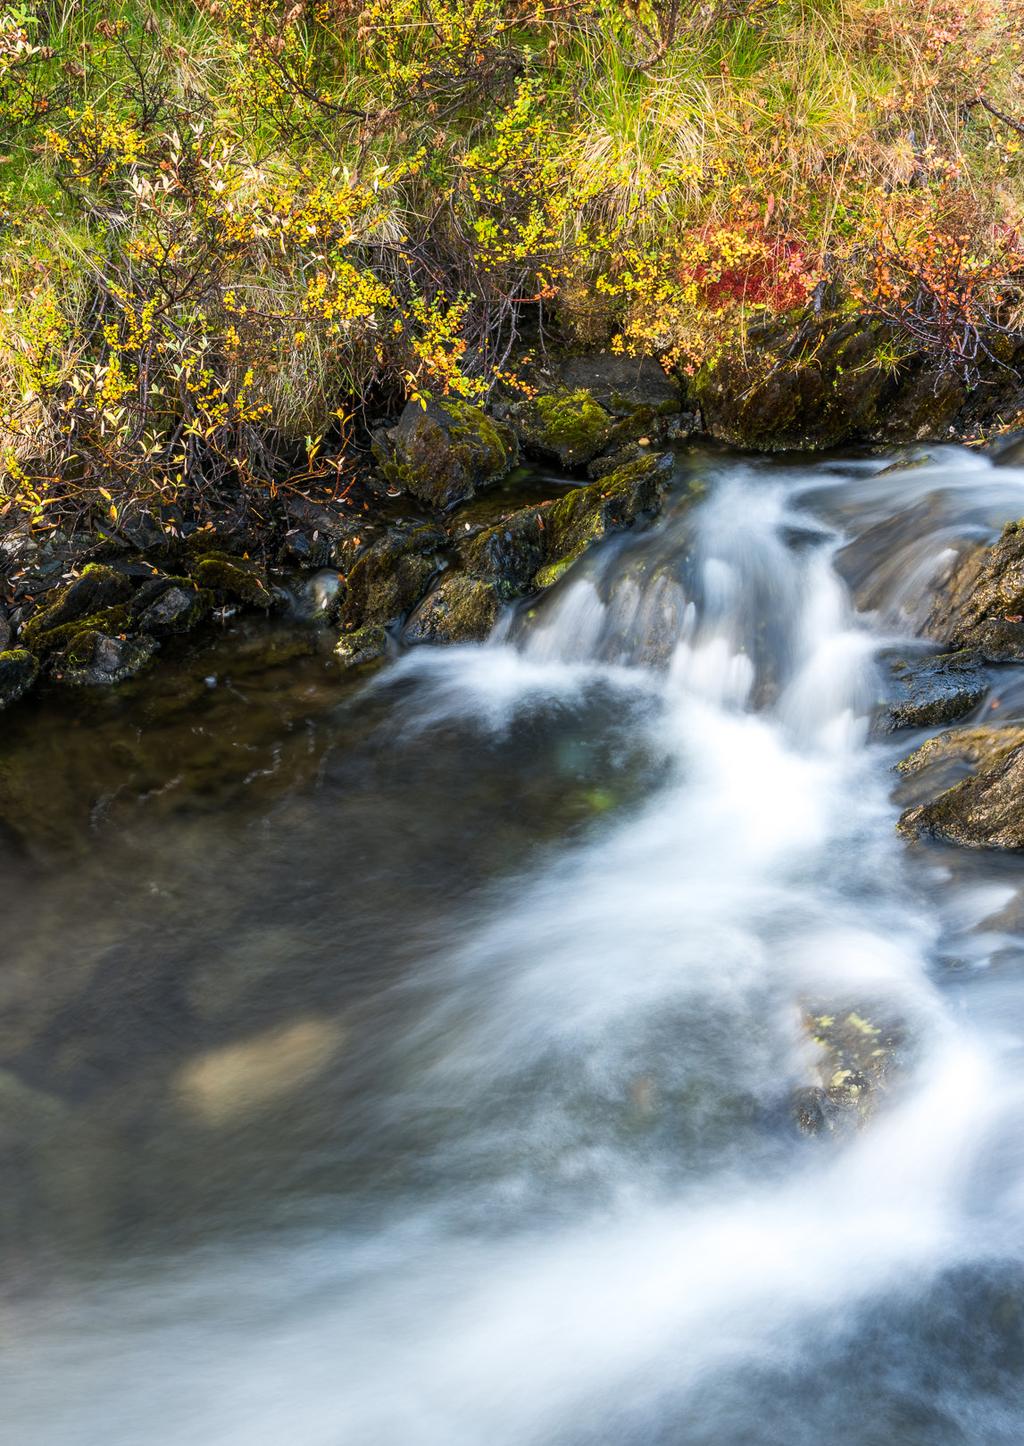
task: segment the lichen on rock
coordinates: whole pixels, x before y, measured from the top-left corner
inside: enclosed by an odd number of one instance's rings
[[[973,761],[978,771],[947,788],[932,799],[904,810],[897,827],[905,837],[926,837],[966,847],[1011,850],[1024,849],[1024,743],[1021,728],[966,730],[960,737],[956,731],[929,742],[900,765],[904,774],[913,774],[932,764],[958,757],[967,764]]]

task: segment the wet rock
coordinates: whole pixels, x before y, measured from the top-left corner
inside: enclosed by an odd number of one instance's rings
[[[653,358],[608,354],[592,354],[569,359],[558,368],[560,384],[568,391],[584,390],[613,417],[628,417],[640,412],[655,415],[674,415],[683,411],[683,400],[680,388]]]
[[[927,634],[960,648],[973,648],[988,661],[1013,661],[1024,657],[1024,523],[1010,522],[994,545],[975,544],[959,558],[939,588],[925,624]]]
[[[546,561],[534,576],[534,585],[539,588],[550,586],[595,542],[612,533],[631,527],[642,515],[653,515],[660,506],[660,497],[671,470],[671,457],[650,455],[625,466],[587,486],[576,489],[551,504],[544,514]]]
[[[39,661],[30,651],[19,649],[0,651],[0,709],[6,708],[19,700],[33,685],[39,673]]]
[[[977,653],[967,650],[911,662],[901,659],[890,659],[889,668],[893,695],[878,712],[877,721],[882,731],[893,731],[901,728],[934,726],[955,721],[979,705],[988,692],[988,684]]]
[[[405,641],[412,643],[445,643],[482,641],[490,634],[500,610],[500,601],[494,584],[460,573],[444,577],[439,587],[424,600],[411,617],[404,634]]]
[[[212,603],[212,594],[207,590],[196,587],[189,579],[161,576],[145,582],[132,599],[127,613],[134,630],[156,637],[160,637],[188,632],[199,624],[209,613]]]
[[[12,634],[12,627],[7,615],[6,609],[0,603],[0,652],[6,650],[9,646]]]
[[[203,589],[221,601],[232,601],[248,606],[269,610],[275,605],[276,600],[263,571],[253,563],[219,552],[211,552],[200,555],[190,569],[193,580]]]
[[[795,1092],[792,1103],[795,1117],[800,1128],[807,1134],[842,1133],[861,1126],[871,1117],[890,1084],[903,1040],[903,1032],[898,1026],[874,1020],[855,1010],[834,1012],[807,1012],[803,1018],[804,1029],[817,1050],[816,1068],[817,1082]]]
[[[1018,726],[962,728],[947,731],[927,740],[896,765],[897,771],[906,778],[936,766],[951,763],[963,764],[973,770],[993,768],[1024,742],[1024,727]]]
[[[633,526],[642,516],[655,514],[660,505],[660,496],[671,469],[671,457],[649,454],[591,484],[566,491],[561,497],[519,510],[469,539],[460,549],[461,571],[446,573],[437,589],[421,604],[405,633],[407,642],[477,640],[487,636],[495,622],[500,605],[552,585],[595,542],[612,533]]]
[[[371,623],[382,627],[403,619],[424,594],[431,579],[439,569],[441,552],[448,544],[447,534],[438,527],[423,526],[409,529],[392,529],[367,547],[355,561],[345,579],[345,597],[340,610],[341,625],[345,632]]]
[[[1024,747],[1019,730],[980,730],[968,730],[974,738],[933,740],[930,755],[919,749],[917,759],[904,760],[903,772],[912,772],[941,759],[941,750],[949,751],[959,746],[974,753],[980,765],[978,772],[940,793],[936,798],[905,810],[897,826],[904,837],[928,837],[966,847],[1017,850],[1024,848]]]
[[[360,666],[377,660],[386,654],[388,647],[388,635],[383,625],[371,623],[341,635],[335,649],[335,655],[346,668]]]
[[[122,573],[101,564],[88,564],[79,577],[58,591],[56,597],[24,623],[20,630],[20,639],[28,647],[46,652],[67,639],[69,626],[96,615],[124,602],[132,593],[132,581]]]
[[[57,680],[72,686],[96,686],[117,684],[136,675],[148,664],[159,644],[151,637],[114,637],[94,629],[87,628],[78,633],[55,665],[54,676]]]
[[[518,445],[513,430],[466,401],[450,398],[429,403],[425,409],[415,403],[407,404],[396,426],[375,438],[374,450],[383,478],[393,486],[441,510],[472,498],[477,489],[504,477],[518,461]]]
[[[538,570],[543,566],[548,554],[548,540],[545,517],[552,503],[520,509],[494,526],[484,530],[466,546],[463,552],[464,565],[469,574],[491,585],[503,601],[510,601],[528,591]]]

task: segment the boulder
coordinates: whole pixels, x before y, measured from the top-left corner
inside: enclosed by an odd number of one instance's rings
[[[968,548],[957,561],[937,591],[934,602],[925,623],[925,630],[928,635],[958,648],[973,648],[988,662],[1012,661],[1024,658],[1024,523],[1015,521],[1007,524],[997,542],[990,546],[978,543]]]
[[[933,799],[905,810],[898,823],[899,832],[908,837],[924,836],[970,848],[1017,850],[1024,848],[1024,747],[1020,729],[1012,729],[1004,740],[997,736],[1004,730],[969,730],[990,736],[975,739],[969,744],[982,764],[977,773],[956,783]],[[935,749],[926,762],[936,761],[940,753]],[[905,760],[904,772],[914,771],[909,759]],[[943,747],[955,747],[955,740],[947,740]]]
[[[132,593],[132,581],[125,574],[99,564],[88,564],[77,579],[57,591],[52,601],[37,611],[20,627],[20,639],[28,647],[48,651],[66,641],[69,628],[89,618],[123,603]]]
[[[613,417],[629,417],[639,413],[667,416],[680,413],[683,409],[682,393],[677,382],[669,378],[654,358],[609,354],[593,354],[571,358],[557,369],[561,386],[568,391],[584,390]]]
[[[498,615],[501,603],[495,585],[460,572],[443,577],[441,585],[423,601],[411,617],[403,635],[405,641],[411,643],[481,642],[490,634]]]
[[[389,484],[443,511],[472,497],[478,489],[503,478],[518,461],[518,445],[513,431],[472,404],[453,398],[429,402],[425,408],[414,402],[407,403],[396,426],[376,436],[373,449],[382,475]]]
[[[887,324],[877,319],[843,312],[826,312],[766,320],[749,327],[744,345],[729,344],[699,369],[691,388],[710,436],[732,445],[762,451],[824,448],[855,440],[908,441],[946,438],[966,399],[966,387],[951,375],[930,371]]]
[[[35,682],[39,672],[39,660],[28,650],[18,648],[0,652],[0,709],[6,708],[19,700]]]
[[[524,450],[536,458],[554,463],[566,471],[581,469],[604,451],[616,437],[616,419],[586,388],[560,388],[527,401],[520,401],[509,408],[508,419],[515,429]]]
[[[187,632],[199,624],[209,613],[212,603],[212,595],[208,590],[199,588],[187,578],[160,576],[145,582],[132,598],[127,612],[133,629],[154,637],[160,637]]]
[[[804,1014],[804,1029],[817,1050],[816,1069],[817,1083],[794,1092],[793,1107],[798,1126],[806,1134],[841,1133],[861,1126],[871,1117],[888,1087],[903,1040],[903,1031],[898,1025],[871,1018],[857,1010],[815,1011]]]
[[[877,722],[882,731],[894,731],[901,728],[935,726],[955,721],[980,704],[990,688],[978,655],[969,649],[910,662],[900,658],[888,660],[892,695],[878,711]]]

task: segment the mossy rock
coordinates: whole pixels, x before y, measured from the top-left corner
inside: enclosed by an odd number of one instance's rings
[[[562,388],[515,405],[510,409],[509,418],[519,435],[523,448],[532,455],[555,463],[569,471],[583,468],[608,447],[616,432],[615,418],[584,388],[568,389]]]
[[[346,632],[368,624],[384,626],[403,619],[424,594],[430,581],[440,566],[440,554],[447,544],[447,536],[440,528],[424,526],[408,530],[392,530],[371,544],[356,560],[345,579],[345,598],[340,610],[341,626]]]
[[[129,620],[134,630],[155,637],[160,637],[188,632],[197,626],[209,615],[213,602],[213,593],[208,589],[197,587],[193,581],[186,578],[163,575],[145,582],[132,598],[128,608]]]
[[[512,429],[466,401],[450,398],[431,402],[424,408],[414,403],[407,404],[396,426],[374,439],[374,451],[383,477],[388,483],[442,511],[471,498],[479,488],[501,479],[519,462],[518,442]]]
[[[33,633],[32,637],[35,650],[44,658],[66,649],[79,634],[85,632],[100,632],[115,636],[128,633],[131,626],[129,606],[123,603],[101,609],[97,612]]]
[[[381,624],[370,623],[341,635],[335,649],[335,654],[344,667],[349,668],[365,665],[382,657],[386,654],[388,646],[388,634]]]
[[[221,553],[207,553],[196,560],[191,569],[192,580],[219,600],[235,602],[247,606],[268,610],[275,606],[275,598],[268,584],[264,573],[252,563]]]
[[[562,387],[568,391],[584,390],[613,417],[625,418],[639,416],[646,418],[671,416],[682,412],[684,399],[680,384],[669,377],[654,358],[604,353],[593,353],[570,358],[558,367],[558,376]]]
[[[544,512],[546,561],[533,578],[534,588],[549,587],[595,542],[610,534],[632,526],[643,515],[651,515],[659,509],[661,492],[667,480],[671,458],[648,455],[618,469],[588,486],[575,489],[551,504]]]
[[[8,707],[19,700],[33,685],[38,677],[40,666],[38,658],[28,650],[22,648],[0,651],[0,709]]]
[[[404,641],[411,643],[446,643],[483,641],[491,632],[500,610],[500,600],[494,584],[460,573],[444,576],[439,587],[426,598],[413,614],[404,633]]]
[[[27,646],[47,651],[52,645],[44,640],[54,635],[57,630],[77,621],[97,614],[127,599],[133,590],[132,580],[122,573],[101,564],[88,564],[78,578],[59,590],[56,597],[24,623],[20,630],[20,638]]]
[[[147,665],[158,647],[158,643],[150,637],[114,637],[95,629],[85,628],[77,633],[55,664],[53,676],[56,680],[71,686],[107,686],[116,684],[135,676]]]

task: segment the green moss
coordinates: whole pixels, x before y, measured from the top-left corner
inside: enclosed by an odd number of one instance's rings
[[[611,416],[585,388],[568,391],[564,390],[540,395],[530,404],[525,416],[525,438],[527,445],[571,468],[585,465],[602,451],[612,437],[615,429]]]
[[[88,564],[77,579],[59,590],[55,598],[23,624],[20,631],[21,638],[29,647],[49,651],[55,645],[44,641],[59,628],[80,619],[84,619],[127,598],[132,590],[132,581],[123,574],[101,564]]]
[[[383,626],[376,624],[368,624],[341,635],[335,649],[335,654],[344,667],[349,668],[364,665],[383,657],[387,650],[387,634]]]
[[[0,709],[7,707],[20,699],[35,682],[39,672],[39,660],[29,651],[21,647],[0,652]]]
[[[199,559],[192,568],[192,576],[195,581],[218,597],[261,609],[268,610],[274,606],[274,598],[265,580],[254,566],[238,559],[222,553],[209,553]]]
[[[109,635],[116,636],[127,631],[131,625],[130,611],[127,605],[119,604],[47,629],[43,631],[33,631],[31,640],[36,651],[45,656],[66,648],[80,632],[99,632]],[[26,636],[26,629],[22,629],[22,636]]]

